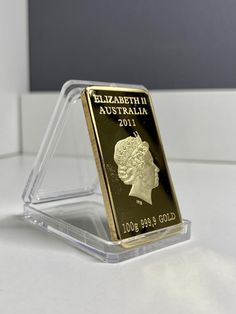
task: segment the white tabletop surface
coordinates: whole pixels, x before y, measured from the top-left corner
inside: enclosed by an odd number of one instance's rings
[[[105,264],[68,245],[52,235],[40,230],[22,219],[23,205],[21,195],[32,164],[32,157],[19,156],[0,160],[0,313],[6,314],[25,313],[35,314],[86,313],[197,313],[236,313],[236,164],[228,164],[181,162],[169,162],[170,168],[183,217],[192,221],[192,236],[190,241],[117,264]]]

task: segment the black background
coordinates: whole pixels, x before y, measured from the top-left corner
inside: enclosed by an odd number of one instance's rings
[[[235,34],[236,26],[236,0],[230,0],[141,0],[51,0],[29,0],[29,25],[31,90],[59,90],[65,81],[71,79],[79,79],[126,83],[138,83],[143,84],[149,88],[161,89],[190,88],[236,88],[236,38]]]

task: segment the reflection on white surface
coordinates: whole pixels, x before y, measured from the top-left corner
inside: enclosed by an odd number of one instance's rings
[[[43,232],[21,220],[18,215],[23,212],[21,194],[33,161],[33,157],[16,157],[0,160],[0,199],[0,313],[13,314],[92,313],[151,313],[212,314],[234,314],[236,306],[236,249],[234,242],[236,235],[236,200],[235,196],[236,186],[236,166],[232,164],[218,164],[175,162],[170,163],[171,172],[183,216],[191,220],[193,224],[192,239],[188,242],[118,264],[112,265],[103,264],[60,241],[52,235]]]
[[[160,261],[151,264],[144,268],[146,284],[151,289],[155,289],[156,281],[165,293],[165,299],[169,299],[173,303],[183,308],[190,313],[233,313],[232,303],[236,289],[236,273],[235,260],[229,257],[208,249],[205,247],[200,247],[197,244],[187,251],[181,250],[180,255],[176,249],[176,255],[166,256]]]

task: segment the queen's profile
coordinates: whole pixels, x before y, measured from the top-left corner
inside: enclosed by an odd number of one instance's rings
[[[122,180],[124,184],[128,185],[132,185],[129,195],[141,199],[150,204],[152,204],[152,199],[151,195],[154,188],[158,187],[159,183],[159,178],[158,173],[160,170],[154,163],[153,158],[149,149],[149,144],[145,141],[143,141],[137,132],[134,132],[134,136],[130,136],[118,141],[115,146],[114,155],[114,159],[118,167],[118,177]]]

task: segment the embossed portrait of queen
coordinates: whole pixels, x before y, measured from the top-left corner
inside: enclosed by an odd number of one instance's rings
[[[133,196],[145,201],[150,204],[152,204],[152,190],[159,186],[159,178],[158,173],[160,170],[154,163],[153,158],[149,149],[149,144],[145,141],[143,141],[137,132],[134,132],[134,136],[130,136],[117,142],[115,146],[114,155],[114,160],[118,167],[118,177],[122,180],[124,184],[128,185],[132,185],[129,196]]]

